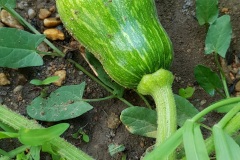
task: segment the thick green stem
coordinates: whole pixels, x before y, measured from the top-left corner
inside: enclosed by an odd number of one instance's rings
[[[151,95],[153,98],[156,104],[156,109],[158,117],[157,123],[158,123],[156,142],[155,146],[159,145],[169,137],[176,131],[177,124],[176,123],[176,107],[174,97],[173,95],[171,86],[173,81],[173,76],[171,72],[163,69],[161,69],[156,72],[152,74],[146,75],[143,77],[138,86],[138,92],[144,95]],[[173,154],[168,157],[168,159],[174,159],[175,155]]]
[[[4,123],[8,125],[17,130],[18,130],[21,128],[27,128],[32,129],[43,128],[43,127],[34,121],[28,119],[8,109],[7,107],[0,105],[0,122]],[[64,158],[68,160],[80,160],[78,159],[85,160],[90,160],[94,159],[92,158],[88,155],[71,144],[67,142],[63,139],[59,137],[54,139],[50,142],[54,147],[60,155]]]

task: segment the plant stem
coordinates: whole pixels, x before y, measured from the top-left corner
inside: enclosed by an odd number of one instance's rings
[[[226,97],[227,98],[231,97],[230,96],[228,89],[225,75],[219,62],[219,58],[217,53],[214,53],[216,63],[220,72],[220,74],[222,81],[224,89],[224,90]]]
[[[224,130],[227,134],[232,135],[240,129],[240,122],[239,124],[240,118],[240,113],[237,113],[226,125],[223,129],[224,129]],[[206,147],[209,155],[210,154],[214,151],[214,143],[213,136],[211,136],[205,140]]]
[[[218,123],[217,125],[222,128],[224,128],[229,121],[240,111],[240,103],[237,103],[239,104],[235,104],[237,105],[229,111]]]
[[[147,99],[141,94],[137,91],[134,91],[139,95],[140,99],[141,97],[142,99],[146,105],[149,109],[153,109],[152,108]]]
[[[10,110],[6,107],[2,105],[0,105],[0,120],[1,122],[6,124],[17,130],[18,130],[21,128],[26,128],[33,129],[44,128],[35,121],[28,120],[28,119]],[[92,160],[93,158],[88,155],[63,139],[59,137],[50,141],[50,142],[56,149],[59,155],[60,155],[68,160],[80,160],[78,159],[85,160]]]
[[[115,95],[111,95],[106,97],[101,98],[91,99],[82,99],[83,101],[90,102],[102,101],[110,99],[115,98]]]
[[[9,157],[10,156],[9,153],[1,149],[0,150],[0,157],[5,156]]]
[[[173,81],[173,76],[171,72],[163,69],[161,69],[156,72],[155,73],[143,76],[143,77],[138,86],[138,92],[144,95],[151,95],[155,101],[158,120],[157,121],[158,126],[157,129],[156,143],[155,146],[157,147],[169,137],[176,131],[177,124],[176,123],[176,107],[174,97],[173,95],[171,86]],[[168,160],[172,160],[176,157],[174,153],[167,158]]]
[[[18,154],[23,152],[27,150],[26,149],[30,148],[30,146],[28,145],[23,145],[9,152],[8,153],[9,157],[8,155],[9,158],[13,158]]]
[[[196,115],[191,119],[195,122],[196,122],[210,112],[220,107],[224,107],[223,106],[232,104],[240,102],[240,97],[233,97],[235,98],[231,98],[225,99],[211,105]]]

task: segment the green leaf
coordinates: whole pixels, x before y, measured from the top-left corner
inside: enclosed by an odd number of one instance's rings
[[[185,152],[186,152],[186,157],[187,159],[202,160],[209,160],[208,154],[203,137],[201,133],[200,126],[199,124],[194,125],[196,124],[193,121],[189,120],[187,120],[184,126],[183,140]]]
[[[48,143],[44,143],[42,146],[42,151],[45,152],[46,152],[52,155],[57,155],[59,154],[55,151],[54,150],[52,144],[47,142]]]
[[[226,133],[220,127],[216,125],[214,125],[213,130],[214,143],[215,147],[217,160],[228,160],[226,159],[232,160],[239,159],[240,148],[238,144],[234,141],[232,137],[231,137]]]
[[[177,109],[177,122],[179,126],[183,126],[183,125],[187,119],[191,119],[193,117],[200,112],[186,99],[180,96],[176,95],[174,95],[175,100]]]
[[[120,116],[120,118],[122,122],[130,133],[143,136],[154,138],[156,138],[157,126],[157,114],[155,110],[152,110],[147,108],[134,106],[135,107],[129,107],[123,110]],[[183,126],[184,122],[188,119],[192,118],[194,116],[199,112],[189,101],[182,97],[177,95],[174,95],[175,100],[177,109],[177,122],[179,126]],[[201,119],[202,122],[205,119]]]
[[[156,111],[152,110],[147,108],[134,106],[135,107],[129,107],[125,109],[121,112],[120,118],[122,122],[126,127],[129,132],[135,134],[143,136],[155,138],[156,137],[157,125],[157,115]]]
[[[182,88],[179,89],[179,95],[184,98],[188,98],[192,97],[193,94],[195,90],[193,87],[187,87],[186,89]]]
[[[83,101],[82,98],[85,86],[85,83],[81,83],[80,85],[76,85],[64,86],[51,93],[49,97],[45,99],[40,96],[34,99],[28,107],[27,105],[27,112],[29,116],[35,119],[45,121],[57,121],[74,118],[79,116],[85,113],[93,108],[91,105],[86,102]]]
[[[17,68],[27,67],[32,66],[39,66],[43,64],[43,61],[41,57],[36,51],[36,47],[44,40],[45,36],[43,35],[37,35],[28,33],[28,32],[13,28],[8,28],[2,27],[4,28],[0,28],[0,52],[1,50],[0,57],[0,67]]]
[[[15,8],[16,4],[16,0],[0,0],[0,9],[4,7],[5,6],[6,6],[10,8]]]
[[[218,0],[196,0],[196,16],[200,25],[202,25],[206,23],[212,24],[217,18],[218,16]]]
[[[52,83],[57,81],[59,78],[59,76],[53,76],[49,77],[43,80],[34,79],[30,81],[31,84],[36,85],[48,85]]]
[[[209,68],[202,65],[199,65],[194,68],[194,75],[196,79],[199,84],[209,95],[213,96],[215,94],[215,90],[218,89],[222,89],[223,87],[223,86],[220,79],[218,75]]]
[[[91,65],[93,70],[97,73],[97,77],[106,85],[114,90],[114,93],[120,97],[122,97],[124,91],[124,87],[121,86],[111,79],[108,74],[107,74],[103,68],[102,64],[99,62],[97,58],[95,58],[95,56],[91,53],[89,51],[85,50],[86,52],[86,56],[85,56],[87,60],[90,64]]]
[[[214,52],[217,53],[224,58],[225,58],[226,53],[230,45],[232,34],[232,27],[230,21],[230,16],[228,15],[224,15],[216,20],[209,28],[205,42],[205,54],[210,54]]]
[[[23,144],[27,145],[36,146],[42,145],[47,142],[48,142],[54,138],[59,137],[62,133],[66,131],[69,126],[69,124],[65,123],[61,123],[47,128],[37,129],[31,129],[23,128],[19,130],[19,141]]]
[[[84,142],[88,143],[90,140],[89,136],[88,135],[84,133],[83,135],[82,133],[82,138]]]
[[[111,144],[108,146],[108,150],[111,156],[113,156],[117,153],[124,151],[125,149],[124,145],[121,145]]]
[[[33,160],[40,160],[40,156],[41,146],[31,146],[30,148],[30,152],[27,154],[31,154],[30,155]]]
[[[18,137],[18,133],[6,132],[0,131],[0,139],[9,138],[17,138]]]

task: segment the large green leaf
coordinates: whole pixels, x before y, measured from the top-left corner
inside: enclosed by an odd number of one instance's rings
[[[61,123],[47,128],[37,129],[31,129],[23,128],[19,130],[19,141],[23,144],[34,146],[37,146],[42,145],[47,142],[48,142],[54,138],[59,137],[69,126],[69,124],[65,123]]]
[[[82,98],[85,86],[85,83],[81,83],[80,85],[76,85],[64,86],[51,93],[49,97],[45,99],[40,96],[34,99],[28,107],[27,105],[27,112],[29,116],[35,119],[45,121],[58,121],[77,117],[92,109],[93,107],[89,104],[88,103],[83,101]]]
[[[183,126],[183,125],[187,119],[189,119],[193,117],[198,113],[200,112],[186,99],[180,96],[176,95],[174,95],[175,100],[177,109],[177,122],[179,126]]]
[[[155,110],[147,109],[149,108],[140,107],[134,106],[136,107],[130,107],[123,110],[121,114],[120,118],[122,122],[126,127],[129,131],[131,133],[143,136],[155,138],[156,137],[157,127],[157,114]],[[182,126],[186,120],[191,118],[199,112],[188,100],[180,96],[176,95],[174,95],[175,100],[177,109],[177,122],[179,126]]]
[[[137,106],[133,107],[129,107],[122,111],[120,118],[122,122],[126,127],[129,131],[131,133],[143,136],[155,138],[157,129],[157,115],[156,111],[146,108],[142,107],[138,107]]]
[[[216,20],[209,28],[205,42],[205,52],[206,54],[210,54],[214,52],[219,54],[220,55],[224,58],[225,58],[226,52],[230,45],[232,34],[232,27],[230,21],[230,16],[228,15],[224,15]]]
[[[4,6],[6,6],[10,8],[15,8],[16,4],[16,0],[0,0],[0,9]]]
[[[200,25],[202,25],[206,23],[212,24],[210,23],[212,23],[217,19],[218,15],[218,0],[196,0],[196,16]]]
[[[191,120],[187,120],[184,126],[183,140],[184,146],[185,151],[187,159],[201,160],[209,160],[208,154],[207,151],[203,137],[201,133],[200,126],[199,124],[196,124],[192,121]]]
[[[217,160],[235,160],[239,159],[240,148],[238,144],[234,141],[232,137],[231,137],[226,133],[221,128],[216,125],[213,128],[213,132],[214,142],[216,153]]]
[[[216,89],[222,89],[223,87],[223,86],[220,79],[218,75],[209,68],[202,65],[199,65],[194,68],[194,75],[196,79],[199,84],[209,95],[213,96],[215,92]]]
[[[43,64],[43,61],[41,57],[36,51],[36,47],[44,40],[45,36],[43,35],[37,35],[28,33],[28,32],[13,28],[8,28],[2,27],[4,28],[0,28],[0,67],[19,68],[33,66],[39,66]]]

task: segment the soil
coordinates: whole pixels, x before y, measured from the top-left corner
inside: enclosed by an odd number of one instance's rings
[[[196,65],[201,64],[214,68],[213,57],[204,55],[204,43],[206,35],[206,26],[199,26],[195,16],[195,1],[191,0],[156,0],[156,4],[160,20],[170,37],[174,47],[174,61],[171,69],[175,76],[175,80],[173,86],[173,91],[177,94],[179,89],[189,86],[195,87],[196,91],[190,100],[200,111],[221,97],[216,96],[211,97],[204,92],[197,84],[193,74],[193,70]],[[133,135],[128,132],[122,123],[114,129],[108,127],[109,120],[114,115],[120,115],[121,111],[128,106],[117,99],[95,102],[90,102],[94,109],[79,117],[69,120],[63,121],[71,124],[71,126],[63,136],[67,140],[87,153],[96,159],[101,160],[121,159],[121,154],[111,157],[108,151],[108,144],[122,144],[127,148],[124,152],[129,160],[139,159],[148,147],[154,144],[154,140],[149,138]],[[19,113],[26,116],[26,106],[36,97],[40,94],[40,90],[29,83],[31,79],[43,79],[51,75],[57,70],[65,69],[67,73],[67,77],[65,81],[64,85],[79,84],[86,81],[86,89],[84,93],[84,98],[90,99],[104,97],[110,95],[107,91],[86,75],[79,71],[65,59],[46,56],[44,58],[44,65],[39,67],[31,67],[20,69],[14,69],[0,68],[0,72],[7,74],[11,84],[6,86],[0,86],[0,102]],[[220,0],[219,9],[228,8],[232,21],[234,36],[234,42],[232,46],[233,53],[239,53],[240,49],[240,37],[236,37],[240,34],[240,15],[240,4],[239,0]],[[24,2],[28,5],[22,9],[17,9],[17,11],[42,33],[44,29],[42,22],[37,16],[30,21],[27,17],[27,12],[29,8],[33,8],[38,13],[41,8],[50,8],[55,5],[55,1],[51,0],[36,1],[30,0],[18,0],[17,3]],[[144,102],[139,97],[133,90],[126,90],[123,97],[136,106],[145,106]],[[92,72],[88,65],[84,60],[77,49],[69,51],[73,59],[79,63],[90,72]],[[87,143],[80,139],[75,139],[70,136],[80,128],[82,128],[90,137],[90,142]],[[71,36],[63,28],[66,38],[62,41],[54,41],[53,43],[61,49],[69,47],[72,40]],[[10,150],[17,146],[17,142],[6,140],[0,143],[0,147],[6,150]],[[214,124],[222,115],[214,113],[207,117],[206,123],[210,125]],[[48,92],[55,91],[58,87],[50,84]],[[22,90],[18,92],[13,91],[19,85],[23,86]],[[52,123],[39,122],[46,126],[54,124]],[[44,159],[50,159],[47,154]]]

